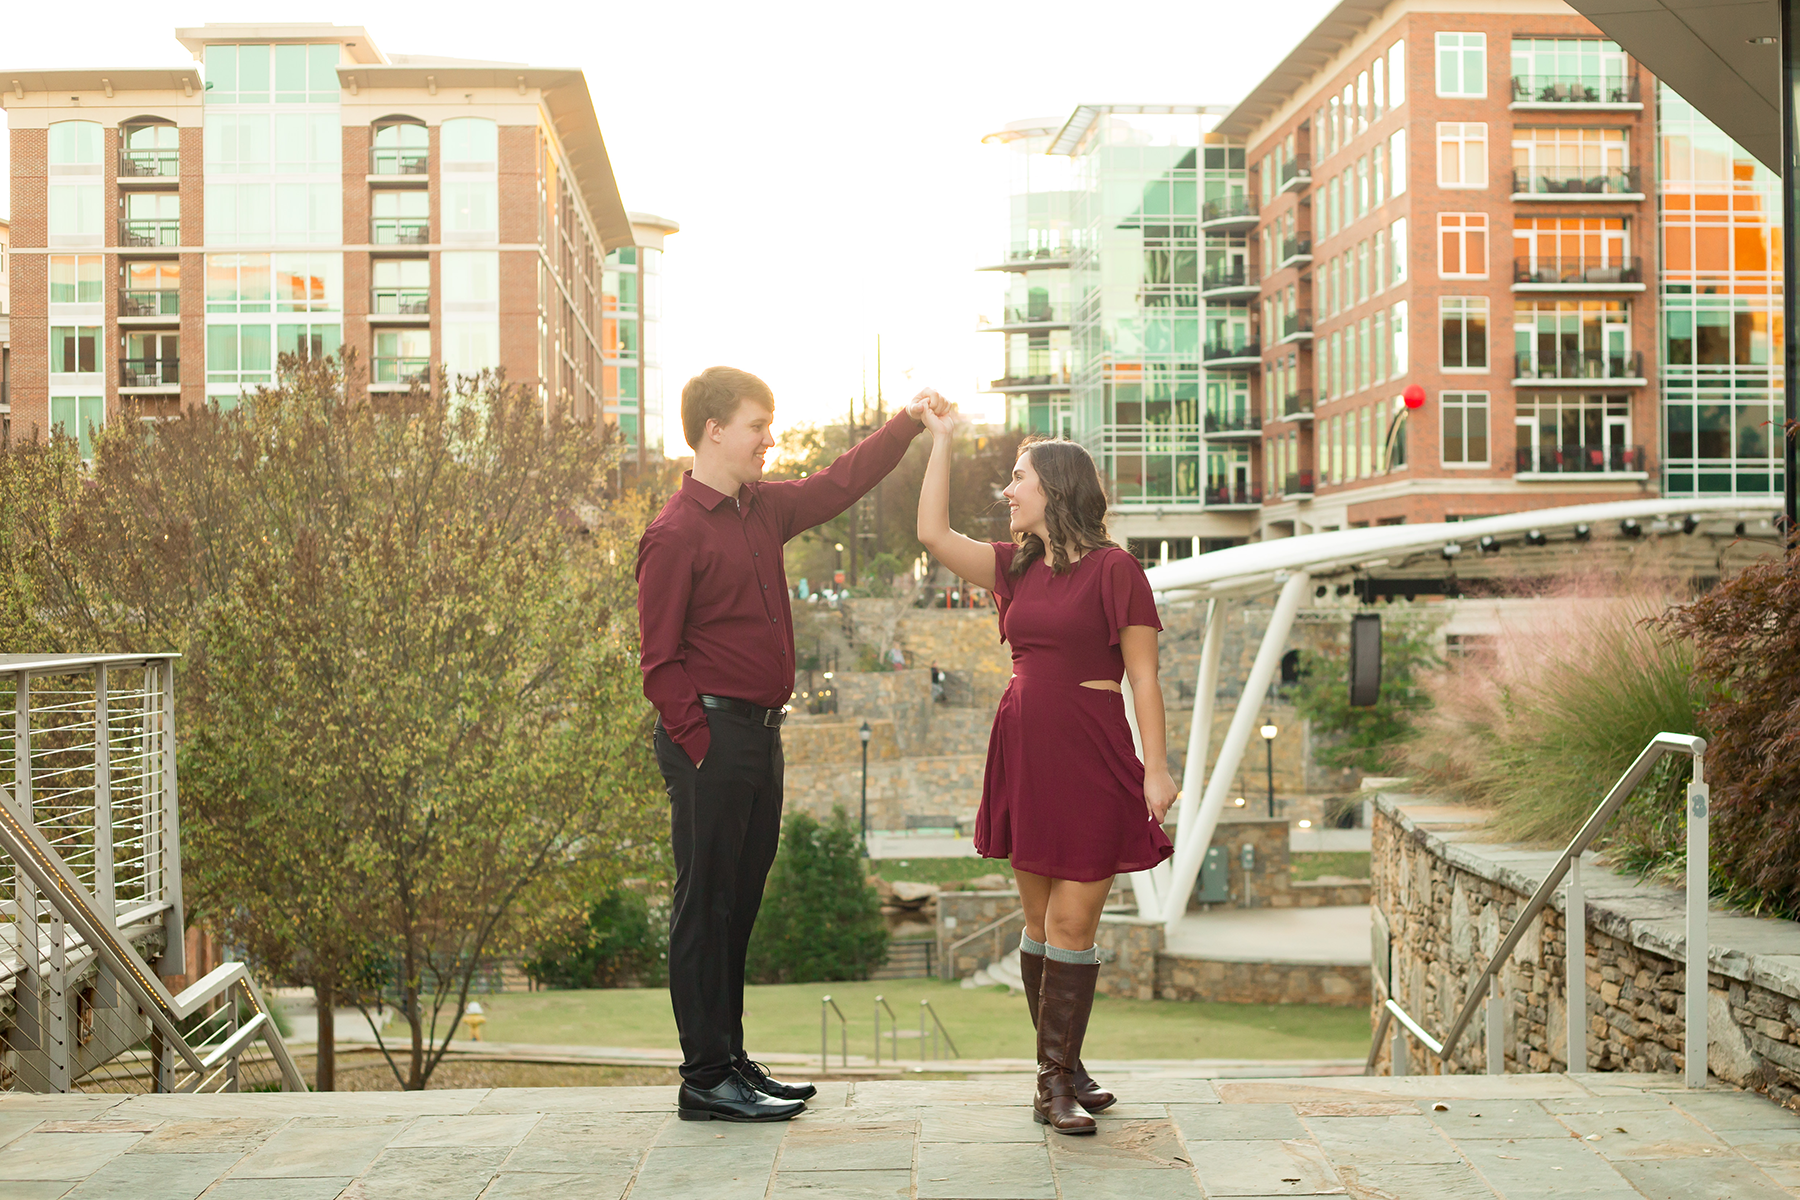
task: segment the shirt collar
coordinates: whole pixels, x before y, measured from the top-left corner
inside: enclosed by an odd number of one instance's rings
[[[694,479],[690,470],[683,472],[682,482],[680,490],[682,494],[689,497],[709,512],[714,510],[729,497],[713,488]]]

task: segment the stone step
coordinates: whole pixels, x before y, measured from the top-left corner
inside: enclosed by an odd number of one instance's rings
[[[1006,986],[1014,992],[1023,993],[1024,987],[1019,963],[1020,951],[1016,948],[1004,957],[977,970],[962,982],[965,988],[973,988],[1000,985]]]

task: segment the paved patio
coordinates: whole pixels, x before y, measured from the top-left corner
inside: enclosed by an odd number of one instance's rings
[[[1689,1094],[1672,1076],[1506,1076],[1221,1080],[1130,1078],[1114,1080],[1125,1100],[1101,1118],[1101,1134],[1083,1140],[1050,1135],[1031,1121],[1024,1080],[828,1082],[811,1111],[785,1126],[678,1122],[669,1089],[539,1089],[184,1097],[8,1096],[0,1099],[0,1198],[95,1200],[497,1200],[527,1197],[640,1200],[790,1197],[812,1200],[1084,1200],[1341,1195],[1387,1200],[1579,1196],[1639,1200],[1760,1200],[1800,1193],[1800,1117],[1754,1095],[1724,1089]]]

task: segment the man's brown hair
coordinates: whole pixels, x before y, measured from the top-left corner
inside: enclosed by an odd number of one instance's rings
[[[749,372],[724,366],[716,366],[707,369],[689,380],[682,390],[681,411],[685,440],[695,450],[704,435],[707,420],[715,420],[723,427],[731,422],[741,400],[754,401],[772,413],[774,408],[773,392],[764,381]]]

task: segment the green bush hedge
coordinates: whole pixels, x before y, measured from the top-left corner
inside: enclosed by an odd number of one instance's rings
[[[747,976],[757,984],[866,979],[886,958],[889,934],[881,914],[879,896],[866,879],[860,839],[841,806],[825,825],[804,812],[791,813],[784,822],[780,851],[770,875],[749,950]]]

